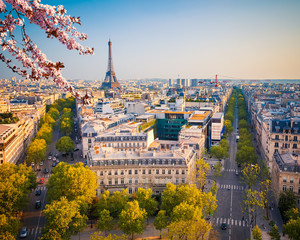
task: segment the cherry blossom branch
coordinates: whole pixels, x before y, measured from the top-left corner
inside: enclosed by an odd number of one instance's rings
[[[27,18],[29,22],[37,25],[44,30],[48,38],[56,38],[70,50],[76,49],[81,54],[94,54],[94,48],[84,47],[75,40],[85,41],[87,38],[86,34],[78,32],[74,24],[82,25],[80,19],[66,15],[66,11],[63,6],[53,6],[41,4],[39,0],[0,0],[0,16],[5,14],[4,19],[0,18],[0,44],[2,51],[6,51],[14,58],[21,63],[23,69],[12,64],[12,60],[6,57],[4,54],[0,53],[0,60],[4,62],[12,71],[22,76],[37,81],[41,79],[51,79],[61,88],[72,93],[78,99],[82,100],[83,103],[88,103],[88,98],[87,94],[83,97],[70,85],[62,75],[61,71],[64,66],[60,61],[55,63],[47,59],[47,57],[37,46],[26,33],[25,22]],[[14,32],[19,26],[21,30],[22,42],[15,40]],[[10,11],[8,11],[8,6],[10,7]]]

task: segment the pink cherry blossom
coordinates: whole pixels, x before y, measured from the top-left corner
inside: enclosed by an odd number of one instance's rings
[[[20,62],[23,68],[12,65],[12,61],[5,56],[4,54],[0,53],[0,60],[4,62],[12,71],[24,77],[29,78],[34,81],[42,79],[51,79],[61,88],[72,93],[78,99],[86,103],[88,102],[87,95],[83,97],[70,85],[62,75],[61,71],[64,67],[63,63],[50,61],[47,57],[37,46],[26,33],[25,22],[33,23],[37,25],[46,32],[47,38],[56,38],[70,50],[76,49],[81,54],[94,54],[94,49],[89,47],[85,47],[78,43],[76,39],[83,41],[87,39],[86,34],[78,32],[74,24],[81,24],[79,16],[77,18],[66,15],[66,11],[62,5],[57,6],[53,6],[42,4],[40,0],[0,0],[0,45],[3,52],[6,51],[13,57]],[[13,33],[17,28],[21,28],[22,39],[17,41]]]

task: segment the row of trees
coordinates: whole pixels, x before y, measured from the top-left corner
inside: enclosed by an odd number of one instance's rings
[[[69,239],[71,235],[79,233],[86,227],[86,223],[89,218],[98,219],[97,228],[103,232],[105,236],[97,234],[93,235],[91,239],[124,239],[125,236],[118,237],[108,236],[106,238],[107,232],[117,227],[132,238],[135,233],[143,233],[146,221],[148,218],[157,214],[154,223],[155,227],[159,230],[168,229],[168,238],[175,239],[182,235],[186,239],[200,239],[205,236],[212,227],[210,222],[204,220],[213,215],[217,207],[215,192],[211,191],[206,193],[202,190],[205,183],[206,173],[208,170],[207,164],[203,160],[199,160],[194,176],[194,184],[188,185],[178,185],[168,184],[162,195],[162,198],[154,198],[151,189],[138,189],[137,192],[131,195],[125,190],[116,192],[110,195],[109,191],[104,191],[98,199],[96,196],[96,190],[98,186],[96,174],[82,164],[69,165],[63,162],[59,163],[54,169],[47,186],[48,190],[48,203],[45,208],[44,213],[47,219],[47,223],[43,230],[42,239]]]
[[[235,90],[237,97],[238,113],[239,123],[238,121],[239,127],[239,142],[237,146],[236,160],[239,166],[243,167],[248,165],[249,164],[255,164],[257,161],[257,157],[255,153],[255,149],[252,144],[252,136],[250,132],[250,127],[248,123],[247,118],[246,103],[240,89],[235,89],[234,92]]]
[[[27,168],[25,164],[18,165],[7,163],[3,163],[5,164],[0,165],[0,239],[12,240],[16,238],[20,224],[21,212],[24,207],[28,204],[29,200],[28,195],[30,191],[36,187],[36,175],[29,166]]]
[[[39,130],[36,135],[36,136],[33,140],[29,145],[27,152],[26,163],[30,164],[34,163],[36,167],[40,162],[44,160],[46,156],[47,147],[52,141],[52,135],[54,130],[61,111],[67,107],[74,107],[75,102],[74,98],[70,98],[66,99],[60,99],[51,105],[46,107],[47,113],[40,119]]]
[[[224,117],[225,121],[224,123],[225,127],[225,131],[226,135],[230,134],[233,130],[233,126],[232,125],[234,121],[234,116],[236,101],[236,91],[234,90],[228,102],[227,111]]]
[[[289,238],[293,240],[300,239],[300,216],[297,205],[297,197],[296,197],[294,192],[292,191],[284,191],[280,193],[279,200],[279,209],[283,218],[283,220],[285,224],[283,225],[284,229],[284,233],[286,233],[289,237]]]
[[[259,209],[264,209],[268,219],[268,210],[269,206],[268,199],[268,195],[271,189],[271,182],[270,177],[269,170],[266,165],[262,162],[260,166],[257,163],[257,156],[255,153],[255,149],[252,143],[252,136],[250,132],[250,127],[247,120],[247,116],[246,103],[244,98],[240,89],[234,89],[237,97],[238,114],[239,122],[238,121],[239,129],[239,141],[237,145],[238,150],[236,154],[236,160],[238,164],[242,168],[241,175],[241,180],[249,187],[245,192],[245,194],[243,203],[244,207],[244,212],[247,214],[249,211],[251,218],[251,224],[255,225],[253,231],[253,235],[254,239],[261,239],[261,233],[259,228],[256,224],[257,215],[260,212]],[[274,225],[270,234],[273,239],[277,239],[279,234],[278,227]]]

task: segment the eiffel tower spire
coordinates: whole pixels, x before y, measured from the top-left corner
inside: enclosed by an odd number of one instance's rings
[[[103,82],[101,87],[105,89],[117,89],[121,90],[122,89],[116,77],[113,66],[112,56],[112,52],[111,48],[112,44],[111,40],[109,38],[108,47],[109,45],[108,58],[108,66],[105,78]]]

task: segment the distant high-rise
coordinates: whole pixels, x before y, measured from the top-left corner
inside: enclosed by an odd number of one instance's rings
[[[103,82],[101,87],[105,89],[116,89],[120,90],[122,89],[120,85],[120,84],[117,79],[113,68],[112,55],[111,46],[112,44],[110,40],[109,40],[108,44],[109,48],[108,57],[108,66],[105,78]]]

